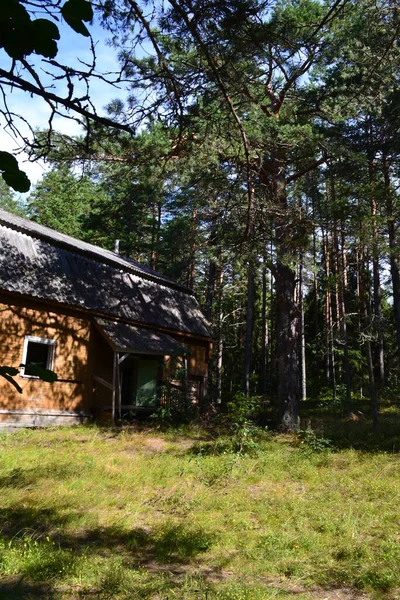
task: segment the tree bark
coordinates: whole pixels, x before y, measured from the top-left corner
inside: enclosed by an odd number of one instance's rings
[[[254,320],[254,265],[252,260],[250,260],[248,266],[247,295],[246,325],[245,334],[244,356],[243,367],[243,392],[247,398],[250,394],[250,378],[252,354],[252,344]]]
[[[307,384],[306,361],[306,351],[305,328],[304,308],[303,293],[303,273],[302,256],[300,257],[301,263],[299,269],[299,298],[300,320],[300,352],[301,374],[301,398],[304,402],[307,396]]]
[[[269,338],[268,326],[267,309],[267,272],[264,266],[262,274],[262,321],[261,344],[261,362],[260,385],[260,394],[266,394],[268,387],[268,360]]]
[[[372,223],[372,255],[373,277],[374,320],[374,328],[377,332],[377,356],[379,379],[380,384],[384,386],[385,380],[384,343],[382,329],[382,291],[380,281],[379,254],[379,240],[377,224],[377,205],[375,193],[375,166],[372,151],[369,150],[368,168],[369,170],[370,196],[370,204]]]
[[[330,264],[330,252],[328,232],[323,230],[322,233],[325,261],[326,284],[325,299],[325,350],[326,360],[325,364],[326,382],[331,385],[332,393],[332,399],[335,400],[336,396],[336,377],[335,354],[335,350],[333,326],[332,296],[330,286],[331,269]]]
[[[371,408],[373,425],[373,429],[376,434],[378,431],[378,399],[376,387],[374,369],[372,349],[371,339],[372,327],[369,306],[366,289],[366,269],[364,264],[363,269],[364,276],[361,280],[360,292],[364,316],[363,320],[364,328],[364,342],[366,350],[369,382],[369,389]]]
[[[349,412],[352,410],[352,397],[351,374],[349,355],[348,337],[347,328],[347,319],[345,295],[347,280],[345,251],[344,244],[344,231],[341,232],[342,242],[342,247],[339,249],[338,223],[336,219],[334,219],[333,231],[334,237],[334,260],[336,280],[336,293],[337,315],[338,323],[340,327],[341,337],[341,343],[343,346],[343,363],[345,379],[346,395],[346,411]],[[336,194],[335,183],[333,174],[331,174],[330,183],[332,206],[336,201]]]
[[[216,400],[217,404],[222,404],[222,384],[223,362],[223,337],[222,333],[223,313],[222,309],[223,289],[223,282],[224,274],[222,257],[220,263],[219,279],[218,300],[218,339],[217,350],[216,373]]]
[[[278,423],[280,431],[296,431],[299,426],[299,407],[301,395],[301,368],[299,356],[299,342],[300,312],[298,303],[296,299],[296,271],[289,265],[297,262],[297,256],[291,243],[292,228],[288,227],[287,217],[284,216],[277,219],[276,230],[276,243],[277,261],[274,271],[276,286],[276,306],[277,310],[276,323],[277,343],[276,347],[278,370],[278,398],[279,402]],[[276,198],[283,216],[288,209],[285,182],[282,176],[276,175],[274,183]],[[278,173],[280,169],[280,162],[278,166]]]
[[[387,223],[389,243],[390,265],[391,270],[393,297],[393,304],[395,320],[396,331],[397,351],[398,359],[400,362],[400,277],[398,259],[398,253],[396,239],[396,228],[394,210],[393,199],[391,187],[389,165],[389,161],[386,155],[383,155],[383,162],[385,189],[386,199],[387,219]]]

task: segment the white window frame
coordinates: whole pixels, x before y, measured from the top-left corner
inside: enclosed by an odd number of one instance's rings
[[[55,356],[55,352],[57,341],[46,338],[42,338],[40,337],[27,335],[24,339],[21,370],[20,369],[20,374],[22,377],[29,378],[38,379],[37,376],[25,374],[25,368],[28,349],[29,342],[39,343],[44,344],[50,346],[46,367],[45,368],[52,370],[54,365]]]

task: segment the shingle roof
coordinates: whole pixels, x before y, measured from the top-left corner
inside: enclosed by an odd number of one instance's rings
[[[145,329],[125,323],[118,322],[100,318],[95,318],[96,324],[105,336],[115,351],[122,352],[130,352],[144,354],[159,354],[163,356],[178,351],[181,346],[175,339],[166,334],[149,329]]]
[[[209,326],[192,292],[169,279],[142,265],[110,251],[105,250],[0,210],[0,289],[58,302],[70,306],[77,307],[134,322],[202,336],[210,337]]]

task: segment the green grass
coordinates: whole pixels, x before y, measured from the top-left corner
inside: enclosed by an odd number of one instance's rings
[[[391,598],[400,598],[400,461],[397,452],[381,451],[377,440],[368,448],[359,449],[342,423],[333,449],[318,438],[259,435],[250,455],[230,453],[229,438],[212,438],[200,430],[167,431],[124,429],[102,429],[95,426],[14,432],[0,436],[0,598],[76,598],[178,600],[229,600]],[[400,431],[390,431],[392,448],[399,449]]]

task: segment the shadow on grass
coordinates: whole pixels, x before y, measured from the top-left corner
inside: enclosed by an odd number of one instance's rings
[[[34,584],[26,582],[24,576],[16,578],[11,578],[7,580],[0,581],[0,600],[35,600],[40,598],[50,600],[54,599],[54,593],[51,587],[47,585]]]
[[[338,449],[346,449],[351,448],[365,452],[374,453],[379,452],[400,453],[400,407],[393,407],[389,410],[383,409],[379,417],[379,425],[378,434],[374,433],[368,407],[361,405],[355,407],[353,412],[347,417],[329,414],[320,408],[315,403],[305,402],[302,411],[302,428],[309,426],[319,435],[330,439],[334,447]]]
[[[370,408],[367,403],[361,403],[355,404],[353,412],[348,416],[343,417],[340,413],[333,413],[329,405],[314,401],[304,401],[301,407],[301,428],[305,429],[309,426],[320,436],[330,439],[334,447],[338,449],[344,449],[353,448],[360,451],[373,453],[380,452],[400,453],[400,406],[392,405],[389,409],[384,406],[379,416],[379,429],[378,434],[373,433],[372,420],[370,414]],[[216,447],[218,454],[224,451],[227,441],[227,432],[214,426],[202,429],[200,434],[198,429],[195,434],[191,430],[190,425],[183,428],[178,428],[174,425],[162,424],[162,428],[155,420],[150,419],[140,422],[134,422],[127,425],[118,426],[101,424],[91,425],[100,430],[102,435],[109,437],[117,437],[131,433],[143,432],[158,436],[159,432],[175,434],[177,439],[184,438],[193,442],[195,449],[189,449],[189,453],[197,452],[197,445],[203,445],[206,452],[213,453]],[[263,425],[267,425],[269,431],[274,432],[274,414],[268,407]]]
[[[152,574],[164,573],[172,577],[174,573],[183,573],[199,556],[210,548],[214,541],[214,536],[201,529],[188,526],[166,523],[151,530],[140,528],[127,529],[115,527],[92,528],[74,535],[63,531],[66,525],[77,518],[76,514],[68,516],[65,512],[47,509],[43,510],[30,507],[17,507],[0,510],[0,568],[10,579],[0,584],[0,598],[55,598],[56,584],[69,579],[86,569],[87,557],[105,559],[122,563],[124,568],[133,571],[143,569]],[[102,581],[101,587],[115,585],[115,572],[109,583]],[[48,582],[54,582],[53,588]]]

